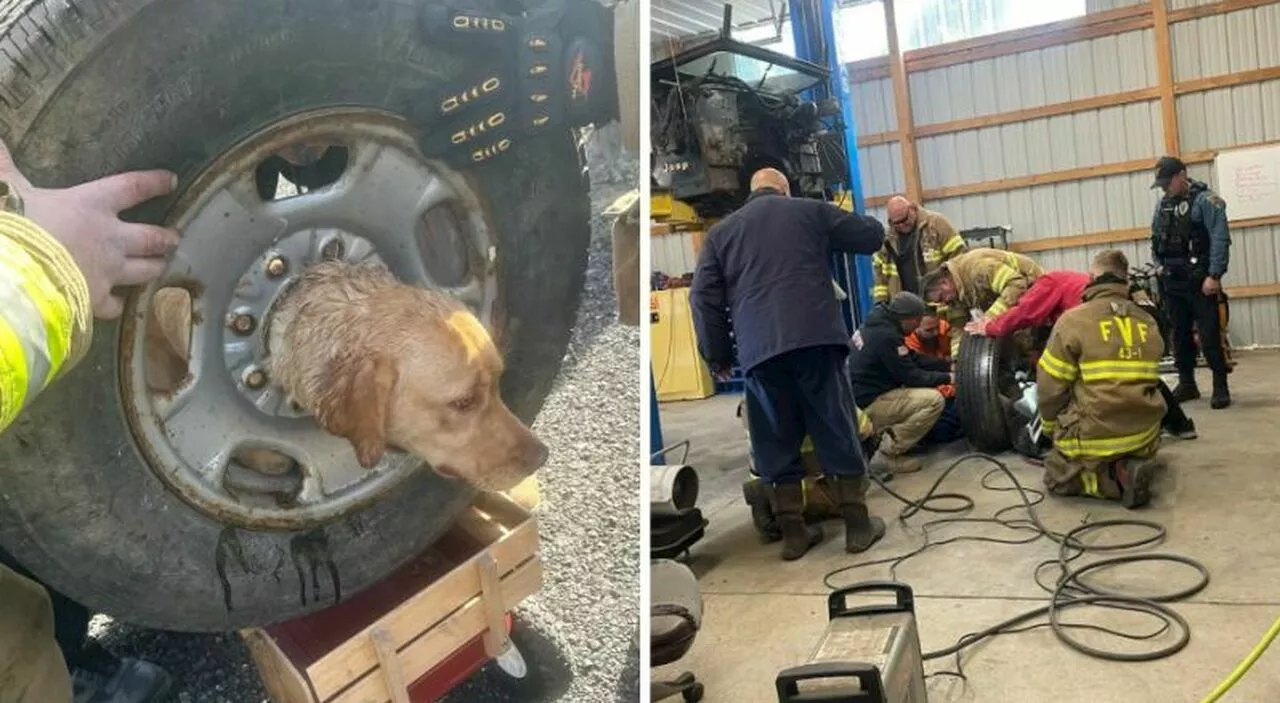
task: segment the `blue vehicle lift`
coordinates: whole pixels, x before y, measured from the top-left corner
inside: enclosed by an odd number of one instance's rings
[[[853,210],[861,215],[865,213],[864,196],[858,161],[856,120],[846,70],[838,55],[835,28],[836,0],[789,0],[788,6],[797,58],[829,68],[830,77],[826,85],[817,86],[811,90],[810,99],[819,100],[826,98],[834,99],[841,108],[840,115],[826,120],[829,129],[842,131],[849,165],[847,182],[834,184],[837,196],[847,193],[851,197]],[[850,297],[842,305],[845,322],[851,334],[870,311],[873,275],[870,256],[838,254],[833,257],[832,268],[833,276]]]

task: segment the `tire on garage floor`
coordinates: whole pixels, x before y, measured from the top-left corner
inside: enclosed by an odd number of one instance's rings
[[[167,168],[178,173],[184,186],[231,145],[284,116],[324,106],[370,106],[400,116],[430,136],[441,97],[473,85],[491,47],[441,44],[420,31],[423,4],[365,0],[80,0],[0,4],[4,65],[0,67],[0,132],[29,178],[38,186],[65,186],[128,169]],[[275,622],[324,607],[379,580],[438,537],[473,494],[422,470],[378,504],[306,532],[258,531],[229,527],[192,508],[164,486],[138,453],[122,410],[117,323],[100,323],[88,358],[34,402],[0,441],[0,543],[50,585],[96,609],[140,625],[175,630],[220,630]],[[500,159],[465,170],[497,237],[499,303],[507,368],[500,387],[506,401],[520,418],[531,423],[552,386],[566,350],[584,278],[590,229],[588,189],[577,145],[566,128],[536,139],[517,141]],[[173,199],[148,204],[129,216],[157,223]]]
[[[956,407],[966,437],[973,447],[982,452],[998,453],[1011,447],[1006,405],[1007,401],[1000,393],[1000,367],[1007,345],[1004,340],[983,336],[966,334],[961,342],[956,364]]]

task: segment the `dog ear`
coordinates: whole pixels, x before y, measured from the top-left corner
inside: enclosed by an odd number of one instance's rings
[[[346,356],[331,363],[327,375],[333,392],[327,394],[320,400],[317,416],[322,426],[328,431],[349,440],[355,449],[358,461],[363,468],[370,469],[376,465],[386,451],[386,428],[392,391],[398,379],[398,370],[393,361],[381,356]]]

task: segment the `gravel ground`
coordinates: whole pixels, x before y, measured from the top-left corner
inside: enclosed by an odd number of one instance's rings
[[[540,473],[541,503],[538,512],[545,575],[543,589],[518,609],[514,639],[529,663],[529,677],[515,682],[491,664],[451,694],[447,701],[639,701],[640,683],[638,640],[639,562],[639,330],[618,324],[611,276],[610,225],[599,213],[639,178],[634,159],[603,167],[593,163],[593,232],[586,288],[564,368],[534,427],[552,450],[550,461]],[[177,678],[173,700],[183,703],[255,703],[268,700],[245,647],[236,635],[193,635],[138,629],[98,616],[90,628],[116,654],[144,658],[162,665]]]

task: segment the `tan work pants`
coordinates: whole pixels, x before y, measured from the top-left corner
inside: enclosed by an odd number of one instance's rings
[[[901,456],[911,449],[934,427],[945,408],[945,399],[940,392],[932,388],[898,388],[881,395],[865,409],[877,430],[888,430],[894,440],[882,442],[880,452],[888,457]]]
[[[66,703],[72,700],[71,681],[61,652],[54,638],[53,612],[48,593],[42,586],[0,565],[0,703]]]
[[[1059,496],[1088,496],[1110,499],[1119,499],[1123,491],[1110,474],[1109,467],[1117,461],[1124,458],[1149,459],[1155,455],[1160,445],[1158,438],[1141,450],[1122,456],[1083,459],[1066,457],[1055,447],[1045,458],[1044,465],[1045,469],[1044,482],[1050,492]]]

